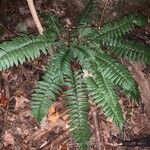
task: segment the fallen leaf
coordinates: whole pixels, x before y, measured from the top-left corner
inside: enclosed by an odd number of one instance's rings
[[[59,147],[59,150],[68,150],[66,142],[65,144],[61,144]]]
[[[57,112],[53,106],[49,108],[48,113],[48,121],[50,121],[52,123],[58,122],[56,121],[58,120],[60,116],[58,112]]]
[[[13,137],[10,132],[6,130],[3,136],[3,140],[4,144],[5,147],[12,146],[13,146],[15,142]]]
[[[29,104],[29,99],[26,98],[22,96],[18,97],[15,97],[16,102],[15,107],[15,111],[19,109],[20,108],[24,108],[25,107],[28,102]]]
[[[3,93],[0,93],[0,106],[2,107],[6,107],[8,103],[8,99],[4,96],[3,97]]]

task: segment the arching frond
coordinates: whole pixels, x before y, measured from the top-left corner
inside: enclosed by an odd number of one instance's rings
[[[51,47],[52,43],[54,43],[54,39],[47,39],[44,35],[42,36],[34,36],[30,37],[26,35],[23,35],[25,36],[13,38],[11,41],[4,42],[0,44],[0,70],[6,69],[13,66],[14,65],[22,64],[26,61],[33,60],[38,57],[39,57],[41,53],[47,54],[49,51],[50,53],[52,52],[52,48]]]
[[[42,18],[43,16],[44,21],[46,24],[46,29],[45,33],[51,33],[52,36],[57,36],[61,34],[62,34],[62,33],[65,29],[61,23],[60,22],[59,17],[50,12],[48,13],[49,12],[41,14]]]
[[[110,79],[111,82],[115,84],[120,86],[128,95],[132,99],[136,101],[140,100],[139,99],[139,92],[138,87],[135,81],[130,73],[123,65],[119,63],[115,60],[107,55],[108,54],[102,53],[98,56],[97,57],[97,69],[102,73],[104,77]]]
[[[95,50],[95,51],[86,46],[80,46],[80,48],[76,48],[76,51],[74,51],[74,54],[78,59],[83,68],[94,74],[95,74],[95,70],[97,70],[103,74],[105,78],[109,79],[113,84],[117,85],[123,89],[127,95],[128,96],[133,100],[138,101],[139,99],[139,92],[138,87],[135,81],[129,71],[121,64],[117,62],[117,61],[106,54],[104,53],[97,52],[97,50]],[[93,69],[93,66],[90,64],[95,63],[97,64],[97,69],[96,67],[94,71]]]
[[[89,106],[88,107],[88,102],[86,90],[86,87],[82,80],[82,76],[81,72],[77,72],[72,70],[68,75],[66,81],[65,85],[68,86],[69,90],[67,91],[66,92],[67,100],[66,105],[67,103],[67,109],[69,117],[69,123],[70,129],[72,133],[74,138],[77,143],[80,150],[87,150],[88,142],[90,138],[90,131],[87,123],[88,117],[87,115]]]
[[[92,32],[92,28],[90,27],[91,19],[91,15],[95,7],[95,3],[97,3],[93,0],[87,0],[85,8],[84,7],[78,19],[79,21],[78,30],[78,34],[79,32],[80,37],[86,36]]]
[[[121,58],[125,58],[139,62],[143,63],[150,64],[150,47],[144,44],[137,43],[136,41],[121,39],[116,39],[109,43],[106,43],[107,47],[109,52],[115,54],[115,55],[120,57]]]
[[[61,52],[55,52],[52,59],[51,59],[46,68],[46,72],[44,76],[43,77],[43,81],[38,81],[37,85],[32,95],[32,104],[31,102],[32,108],[32,112],[34,117],[38,119],[37,120],[41,121],[41,120],[47,113],[48,109],[53,102],[55,101],[56,97],[56,96],[61,90],[60,85],[64,84],[63,83],[63,81],[64,75],[68,74],[69,64],[71,60],[70,53],[70,49],[69,49],[62,47],[60,48]]]
[[[89,94],[92,98],[93,99],[95,104],[101,108],[102,108],[102,110],[107,117],[111,117],[114,123],[121,129],[122,129],[124,121],[122,113],[122,111],[118,102],[118,98],[114,90],[113,91],[112,82],[111,84],[110,80],[106,79],[105,78],[103,75],[99,74],[98,76],[91,78],[93,77],[89,77],[85,78],[86,83]]]
[[[80,15],[78,21],[79,19],[79,26],[86,25],[88,25],[91,21],[90,15],[93,11],[93,10],[95,7],[95,1],[93,0],[87,0],[86,4],[84,5],[86,5],[85,8],[84,7]]]
[[[94,41],[105,43],[108,43],[112,41],[116,38],[122,37],[123,36],[131,31],[136,27],[134,26],[140,26],[140,27],[144,26],[147,22],[148,21],[146,17],[141,15],[133,14],[124,16],[123,17],[118,19],[119,20],[114,20],[110,22],[106,22],[104,26],[102,28],[94,30],[96,31],[92,33],[91,32],[91,37],[88,38],[93,38]]]
[[[114,39],[112,38],[116,38],[120,37],[133,30],[135,26],[142,26],[146,24],[147,20],[147,18],[143,16],[139,15],[138,16],[133,14],[134,15],[127,15],[121,18],[122,19],[115,20],[111,22],[107,22],[99,31],[98,33],[99,33],[101,40],[110,42],[110,41]]]

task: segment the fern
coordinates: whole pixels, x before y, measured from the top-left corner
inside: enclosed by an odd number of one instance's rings
[[[74,138],[78,144],[78,147],[82,150],[83,148],[83,150],[87,149],[89,138],[90,140],[90,131],[87,122],[88,117],[87,114],[89,106],[87,96],[85,84],[83,82],[82,74],[79,72],[73,71],[73,70],[68,74],[65,85],[68,86],[69,90],[67,92],[66,90],[67,100],[67,108],[70,122],[69,123],[70,129],[72,132]]]
[[[85,8],[83,10],[80,15],[78,19],[79,23],[78,28],[78,32],[80,35],[80,37],[90,34],[91,32],[92,31],[90,26],[89,25],[91,22],[91,14],[93,11],[95,7],[95,1],[93,0],[87,0]]]
[[[128,70],[118,60],[114,59],[115,57],[122,58],[127,58],[136,61],[148,64],[150,63],[150,51],[149,47],[127,39],[125,35],[131,31],[137,26],[141,27],[145,25],[147,21],[146,17],[139,15],[127,15],[115,21],[108,22],[101,28],[91,28],[89,16],[91,14],[95,4],[95,0],[89,0],[87,4],[79,17],[79,23],[75,30],[67,31],[59,22],[58,17],[51,15],[47,20],[47,28],[43,35],[31,36],[24,35],[19,37],[14,38],[10,41],[7,41],[0,44],[0,70],[6,69],[15,65],[22,64],[26,61],[34,60],[35,58],[39,57],[41,53],[47,54],[50,53],[50,59],[46,67],[46,71],[40,82],[39,80],[33,91],[31,98],[32,99],[31,103],[32,113],[35,118],[40,122],[47,113],[48,109],[56,99],[57,95],[63,90],[62,86],[67,86],[68,90],[65,93],[66,107],[69,117],[69,128],[77,144],[79,149],[86,150],[90,139],[90,130],[88,126],[88,116],[87,116],[89,108],[88,98],[91,97],[93,101],[97,106],[98,108],[102,109],[105,115],[112,118],[113,122],[121,129],[125,120],[120,106],[118,102],[118,97],[115,91],[116,87],[123,89],[126,95],[135,102],[139,102],[139,93],[137,84]],[[82,73],[86,71],[90,74]],[[110,57],[113,53],[114,58]]]
[[[33,60],[38,57],[39,57],[42,51],[44,54],[51,53],[51,51],[50,47],[52,43],[54,43],[53,39],[47,39],[46,36],[37,36],[29,37],[25,35],[21,37],[17,37],[13,39],[9,42],[5,42],[1,44],[0,45],[0,70],[8,68],[13,66],[14,65],[22,64],[26,61],[29,60]]]
[[[124,121],[121,109],[118,102],[118,98],[111,85],[111,81],[110,80],[106,80],[103,76],[99,74],[100,75],[94,78],[94,79],[90,77],[89,76],[86,80],[87,87],[89,91],[90,95],[93,99],[95,104],[97,104],[97,106],[100,106],[107,117],[111,117],[116,124],[117,124],[120,129],[122,129]]]
[[[137,87],[137,85],[132,77],[132,76],[126,68],[115,60],[110,57],[106,54],[93,51],[93,50],[86,46],[80,46],[80,48],[76,48],[76,51],[74,51],[74,56],[79,60],[82,65],[84,69],[89,70],[94,73],[95,75],[95,70],[98,71],[97,70],[103,74],[103,76],[109,80],[114,84],[120,86],[131,99],[137,101],[139,100],[139,91]],[[92,62],[95,61],[97,62],[97,66],[96,68],[94,71],[93,67],[90,62]]]
[[[130,15],[129,15],[122,17],[122,18],[115,21],[110,22],[106,22],[106,23],[103,27],[99,29],[95,29],[95,30],[96,31],[91,33],[91,37],[89,36],[90,40],[92,38],[95,38],[92,40],[103,43],[108,43],[114,41],[112,40],[123,36],[131,31],[137,26],[141,27],[145,25],[147,22],[147,18],[145,16],[132,14]]]
[[[83,25],[81,26],[85,25],[84,26],[90,23],[91,20],[89,16],[90,16],[93,11],[95,7],[95,3],[94,0],[87,0],[86,5],[82,12],[81,13],[78,20],[79,20],[79,26]]]
[[[106,43],[108,50],[108,52],[115,54],[115,55],[120,57],[121,58],[125,58],[129,59],[143,63],[149,64],[150,62],[150,47],[146,45],[138,43],[135,41],[119,39],[115,39],[117,40],[112,41],[112,43]]]
[[[70,56],[70,49],[64,47],[60,47],[61,51],[61,52],[58,53],[58,51],[53,54],[53,57],[48,64],[46,68],[46,72],[44,76],[43,77],[43,81],[39,81],[37,84],[37,86],[34,90],[34,92],[32,95],[32,104],[31,102],[32,108],[32,112],[34,117],[37,118],[38,122],[39,120],[40,122],[45,115],[49,107],[54,101],[56,98],[56,96],[55,95],[59,93],[61,90],[60,86],[63,82],[64,81],[63,77],[66,73],[70,72],[69,67],[69,62],[70,62],[72,58]],[[43,100],[44,98],[44,102]]]
[[[59,93],[61,90],[60,86],[58,85],[61,83],[61,79],[59,75],[57,75],[57,69],[56,71],[54,67],[51,67],[47,72],[43,78],[43,81],[39,81],[37,84],[36,88],[34,89],[34,93],[32,95],[32,100],[31,104],[32,108],[32,113],[35,118],[40,122],[43,118],[47,112],[50,105],[55,101],[56,97],[55,95]],[[48,79],[48,80],[45,79],[49,78]]]
[[[41,16],[43,17],[44,21],[46,24],[46,29],[45,33],[49,33],[50,31],[51,35],[52,36],[56,36],[61,35],[62,32],[65,31],[65,27],[64,29],[63,27],[60,23],[58,16],[55,15],[51,13],[42,13]]]
[[[147,20],[144,16],[134,15],[127,15],[129,16],[124,16],[123,18],[113,22],[109,22],[100,29],[98,33],[101,38],[101,40],[106,41],[104,40],[108,41],[111,41],[111,38],[118,38],[133,30],[134,27],[137,26],[143,26]]]
[[[98,61],[97,60],[98,66],[97,70],[98,69],[102,73],[104,77],[109,79],[115,84],[120,86],[126,93],[131,99],[139,101],[139,92],[137,86],[137,85],[134,80],[132,76],[125,67],[121,64],[120,64],[116,61],[107,55],[106,54],[102,54],[97,57]]]

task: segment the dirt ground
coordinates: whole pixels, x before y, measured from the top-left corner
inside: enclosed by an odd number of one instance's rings
[[[27,62],[17,67],[15,66],[7,70],[0,73],[0,150],[76,150],[76,145],[69,133],[67,124],[63,98],[63,94],[59,96],[55,104],[49,109],[49,113],[44,119],[41,124],[38,124],[32,116],[30,106],[30,98],[32,90],[35,86],[36,82],[40,79],[44,72],[45,66],[47,64],[47,60],[49,56],[41,55],[42,56],[34,61]],[[121,139],[128,140],[145,137],[150,135],[150,118],[149,114],[150,110],[150,66],[148,65],[135,64],[135,63],[122,60],[123,63],[130,69],[138,83],[141,94],[141,102],[140,106],[135,105],[130,103],[128,99],[122,94],[118,92],[121,106],[123,110],[126,121],[124,127],[124,131],[120,133],[117,127],[113,124],[111,120],[106,118],[102,112],[94,106],[90,106],[89,119],[92,135],[89,147],[90,150],[150,150],[150,147],[132,147],[119,145]],[[25,0],[0,0],[0,43],[13,37],[24,33],[33,34],[38,34],[38,33],[32,18],[27,4]],[[97,10],[101,16],[105,7],[105,9],[102,24],[108,20],[112,20],[116,18],[132,12],[136,12],[141,13],[150,18],[150,0],[107,0],[97,0]],[[76,22],[75,17],[81,10],[83,6],[82,0],[37,0],[35,4],[38,13],[43,12],[51,11],[57,14],[64,23],[67,24],[69,19],[72,25]],[[142,29],[137,29],[129,35],[132,36],[150,45],[150,24]]]

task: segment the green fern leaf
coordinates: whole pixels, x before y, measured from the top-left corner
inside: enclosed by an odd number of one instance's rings
[[[90,16],[93,11],[93,10],[95,7],[95,1],[93,0],[88,0],[86,3],[86,5],[82,12],[81,13],[78,19],[79,20],[78,31],[80,38],[84,36],[86,36],[92,32],[92,28],[89,26],[91,22],[91,18]]]
[[[127,15],[123,17],[118,19],[119,20],[115,20],[110,22],[106,22],[106,23],[102,28],[94,30],[96,31],[92,33],[90,38],[92,37],[94,41],[105,43],[105,42],[109,43],[109,42],[113,41],[114,38],[118,38],[123,36],[131,31],[136,27],[134,26],[140,26],[140,27],[144,26],[147,22],[148,21],[146,17],[141,15],[137,15],[131,14],[132,15]]]
[[[118,20],[115,20],[111,22],[105,23],[107,24],[103,26],[99,31],[100,37],[101,35],[102,40],[111,41],[112,38],[116,38],[120,37],[133,30],[133,29],[136,25],[141,26],[145,25],[147,21],[147,18],[146,17],[132,14],[133,15],[127,15]]]
[[[79,26],[84,25],[86,25],[90,23],[91,19],[90,20],[90,15],[93,11],[94,7],[95,9],[95,4],[94,0],[87,0],[85,8],[83,9],[80,15],[78,21],[79,19]]]
[[[128,70],[121,64],[119,63],[115,60],[107,55],[108,54],[98,52],[95,48],[95,50],[93,50],[85,45],[83,47],[83,45],[78,48],[77,46],[75,50],[74,51],[74,57],[78,58],[79,61],[83,68],[87,70],[93,74],[95,74],[95,70],[93,70],[93,66],[90,64],[93,64],[95,61],[97,64],[97,68],[94,68],[97,70],[102,73],[104,77],[108,79],[113,83],[116,85],[117,85],[123,89],[127,95],[128,96],[133,100],[135,100],[137,103],[139,99],[139,92],[138,87],[132,76]]]
[[[39,81],[37,84],[37,86],[34,90],[34,91],[32,95],[32,113],[35,118],[39,121],[47,114],[48,109],[53,102],[55,101],[56,97],[55,95],[59,93],[61,90],[60,85],[62,85],[64,80],[63,79],[64,75],[68,74],[70,66],[69,64],[72,59],[72,58],[70,54],[71,50],[67,48],[63,47],[60,47],[59,51],[55,52],[53,55],[52,60],[50,57],[50,61],[48,64],[46,68],[46,72],[44,76],[43,77],[43,81]]]
[[[62,34],[63,31],[64,33],[65,28],[63,26],[60,22],[58,16],[57,16],[54,14],[50,12],[51,13],[44,13],[40,15],[43,17],[43,18],[46,24],[46,29],[45,34],[48,33],[52,33],[49,35],[57,37],[58,35]]]
[[[129,71],[121,64],[117,62],[117,61],[110,57],[106,54],[105,53],[101,53],[97,58],[97,64],[98,68],[97,69],[102,73],[104,77],[110,79],[112,83],[113,83],[120,86],[130,98],[138,102],[139,98],[139,92],[138,87],[135,81]]]
[[[107,117],[111,117],[114,123],[121,129],[122,129],[124,121],[122,113],[122,111],[118,102],[118,98],[114,90],[113,89],[111,81],[107,79],[101,74],[98,75],[98,76],[91,78],[93,77],[89,77],[85,78],[85,80],[89,94],[92,98],[93,99],[95,104],[101,108],[103,108],[102,109],[104,113]]]
[[[106,44],[109,52],[115,54],[117,56],[130,59],[131,60],[137,61],[143,63],[150,64],[150,47],[143,44],[138,43],[134,41],[122,39],[116,39],[111,42],[107,43]]]
[[[54,102],[56,98],[56,94],[57,94],[61,91],[61,87],[60,89],[59,84],[61,83],[61,79],[59,75],[57,75],[57,69],[56,71],[54,67],[51,67],[47,72],[43,78],[46,76],[47,77],[49,77],[48,80],[38,81],[36,88],[35,88],[31,97],[31,103],[32,113],[35,118],[40,122],[47,113],[50,106]]]
[[[1,44],[0,45],[0,70],[6,69],[13,66],[14,65],[22,64],[26,61],[33,60],[38,57],[40,56],[41,52],[45,54],[52,51],[50,47],[51,45],[54,41],[53,39],[48,39],[44,36],[38,36],[28,37],[27,35],[23,35],[25,36],[13,38],[12,41],[4,42]]]
[[[75,72],[73,71],[68,74],[65,85],[68,86],[69,90],[67,92],[66,90],[67,100],[67,109],[69,117],[70,122],[69,123],[70,129],[73,135],[73,136],[77,143],[80,150],[87,150],[87,142],[89,141],[90,137],[90,131],[87,122],[88,118],[87,114],[89,106],[88,107],[88,102],[85,85],[82,80],[82,74],[79,72]]]

